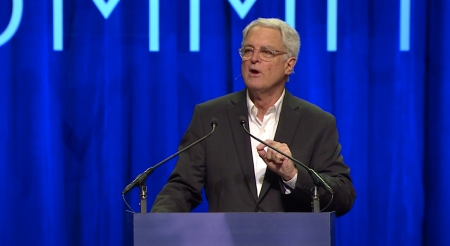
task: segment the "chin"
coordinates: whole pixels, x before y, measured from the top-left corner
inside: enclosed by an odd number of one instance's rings
[[[258,91],[264,89],[264,87],[262,83],[245,83],[245,84],[247,88],[248,89],[254,91]]]
[[[262,78],[258,77],[248,77],[244,80],[244,84],[249,88],[251,87],[256,89],[258,88],[262,88],[264,84],[264,82]]]

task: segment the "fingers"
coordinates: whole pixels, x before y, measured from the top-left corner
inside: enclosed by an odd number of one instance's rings
[[[256,147],[258,151],[262,150],[267,146],[265,144],[261,143],[258,145],[256,146],[258,147]]]
[[[256,147],[259,155],[264,159],[268,161],[273,162],[277,164],[281,164],[287,159],[285,156],[270,148],[267,148],[265,151],[266,145],[261,143]],[[283,153],[289,155],[291,154],[290,151],[289,147],[284,143],[280,143],[272,140],[265,140],[265,142],[278,150]]]
[[[260,157],[264,160],[266,159],[266,158],[267,153],[264,148],[265,147],[259,148],[259,144],[257,147],[257,151]]]
[[[297,174],[297,170],[291,160],[278,152],[268,147],[264,144],[260,144],[256,147],[260,157],[264,160],[268,167],[270,169],[281,176],[285,180],[290,180]],[[265,140],[265,142],[273,147],[279,151],[287,155],[287,156],[291,156],[291,152],[287,144],[278,142],[271,140]]]
[[[282,164],[283,162],[286,158],[285,156],[271,149],[268,149],[266,156],[266,159],[270,160],[277,164]],[[283,152],[284,148],[282,148],[274,147],[276,148],[280,151]]]
[[[264,161],[266,158],[267,153],[265,149],[266,147],[266,145],[261,143],[256,147],[256,148],[259,155]]]

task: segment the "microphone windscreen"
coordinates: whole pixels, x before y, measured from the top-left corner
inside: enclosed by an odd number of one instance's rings
[[[244,116],[240,116],[239,119],[241,124],[244,123],[246,123],[246,118]]]
[[[213,126],[217,126],[218,124],[218,119],[215,117],[214,116],[211,120],[211,125]]]

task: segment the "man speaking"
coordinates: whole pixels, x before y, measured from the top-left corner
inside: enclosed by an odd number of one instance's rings
[[[200,138],[211,131],[211,119],[217,119],[217,128],[210,137],[181,154],[168,182],[156,198],[151,212],[189,212],[202,202],[201,191],[204,187],[209,206],[209,212],[310,212],[314,186],[313,178],[310,173],[301,163],[318,173],[333,191],[334,195],[323,186],[319,186],[318,193],[323,211],[336,211],[337,216],[345,214],[352,208],[356,195],[350,176],[350,168],[344,164],[334,116],[314,105],[292,95],[284,88],[296,63],[300,45],[300,39],[298,33],[283,21],[276,19],[264,19],[260,18],[250,23],[243,31],[243,40],[239,53],[242,59],[241,71],[246,89],[200,104],[195,107],[191,122],[180,143],[180,148],[184,147]],[[285,154],[283,155],[250,137],[244,127],[249,129],[250,133]],[[301,162],[297,163],[285,155]]]

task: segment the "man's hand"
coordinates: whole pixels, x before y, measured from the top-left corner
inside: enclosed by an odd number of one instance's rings
[[[279,175],[284,179],[282,180],[288,181],[292,179],[298,172],[292,161],[284,156],[273,150],[267,147],[267,151],[263,149],[267,146],[261,143],[256,147],[259,155],[264,161],[267,165],[269,169],[270,169]],[[286,143],[281,143],[271,140],[265,140],[265,142],[287,155],[291,157],[291,153],[289,148]]]

